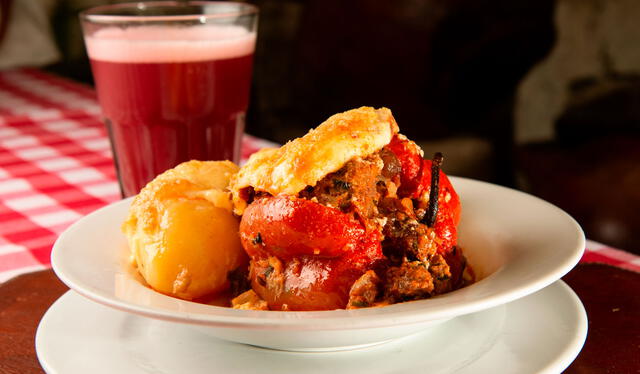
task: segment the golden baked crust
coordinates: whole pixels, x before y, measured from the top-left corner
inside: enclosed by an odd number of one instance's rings
[[[316,128],[311,130],[304,136],[291,141],[277,149],[264,149],[252,155],[247,163],[231,180],[230,189],[233,195],[234,213],[241,215],[247,203],[240,198],[240,191],[244,188],[251,186],[257,191],[264,191],[274,195],[282,194],[295,195],[307,186],[313,186],[327,174],[337,171],[347,162],[356,157],[365,157],[387,145],[398,131],[398,126],[389,109],[385,108],[376,109],[369,107],[363,107],[340,113],[332,116]]]
[[[133,200],[130,211],[130,217],[144,217],[148,220],[155,221],[148,217],[150,212],[161,212],[165,203],[170,200],[183,198],[207,200],[217,207],[232,211],[232,206],[227,189],[230,179],[240,168],[230,161],[202,161],[192,160],[180,164],[173,168],[166,171],[159,175],[151,182],[147,184]]]

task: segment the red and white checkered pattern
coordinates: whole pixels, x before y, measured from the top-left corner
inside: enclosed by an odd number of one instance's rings
[[[20,273],[47,268],[52,244],[60,233],[72,223],[84,215],[120,198],[109,142],[104,128],[99,118],[99,108],[92,89],[30,68],[0,73],[0,282]],[[255,150],[275,144],[247,135],[243,140],[242,158],[244,162]]]
[[[94,93],[90,88],[31,69],[22,69],[0,73],[0,282],[21,273],[47,268],[52,245],[59,234],[72,223],[84,215],[120,198],[108,139],[99,117],[99,110]],[[583,261],[608,263],[627,269],[640,271],[640,257],[589,241]],[[247,135],[244,139],[242,154],[244,160],[257,149],[275,144]]]
[[[610,247],[600,243],[588,240],[586,245],[587,249],[581,259],[581,263],[603,263],[615,266],[640,273],[640,257],[631,253],[625,251]]]

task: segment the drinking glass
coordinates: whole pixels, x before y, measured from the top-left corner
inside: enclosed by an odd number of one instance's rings
[[[232,2],[172,1],[116,4],[92,8],[80,14],[85,42],[91,65],[99,102],[110,139],[119,182],[123,197],[134,195],[158,174],[187,160],[231,160],[238,163],[248,104],[256,36],[258,9],[250,4]]]

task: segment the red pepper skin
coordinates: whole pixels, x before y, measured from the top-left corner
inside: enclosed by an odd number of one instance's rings
[[[439,191],[438,202],[439,208],[438,213],[438,217],[443,215],[451,218],[454,225],[458,224],[460,219],[461,207],[460,200],[449,179],[444,172],[440,169]],[[411,197],[415,199],[419,199],[423,197],[428,198],[431,186],[431,172],[432,160],[423,160],[420,178],[420,183],[414,192]]]
[[[413,194],[420,184],[420,174],[422,166],[422,158],[415,143],[405,139],[401,139],[396,135],[386,147],[392,151],[402,166],[402,171],[400,177],[400,186],[398,190],[398,195],[401,197],[408,197]]]
[[[428,200],[431,186],[431,171],[432,161],[423,159],[418,152],[414,144],[408,140],[400,139],[396,135],[388,147],[397,157],[402,167],[401,184],[397,194],[401,197],[408,197],[419,200]],[[442,241],[437,250],[441,253],[445,253],[451,250],[457,241],[457,232],[456,227],[460,220],[461,206],[459,197],[445,173],[440,170],[438,205],[439,207],[434,228],[436,234]],[[419,168],[415,166],[419,161]]]
[[[253,290],[268,303],[271,309],[280,309],[285,303],[290,310],[326,310],[346,307],[350,288],[355,281],[376,262],[384,258],[381,247],[381,236],[377,231],[367,232],[361,222],[337,209],[331,208],[309,200],[283,196],[258,199],[248,206],[243,215],[240,225],[240,236],[243,247],[253,260],[250,278]],[[268,270],[265,262],[255,261],[261,259],[266,259],[270,256],[276,257],[283,263],[284,283],[282,289],[274,289],[264,282],[260,282],[258,278]]]
[[[241,243],[249,255],[263,257],[270,255],[286,260],[303,255],[312,255],[331,258],[341,256],[348,252],[355,250],[366,237],[366,233],[362,224],[351,215],[346,214],[337,209],[325,206],[305,199],[285,196],[277,196],[257,200],[248,206],[243,214],[240,226],[240,233]]]
[[[364,243],[360,249],[336,258],[323,258],[315,256],[302,256],[283,262],[284,272],[284,288],[280,291],[271,289],[257,280],[257,275],[266,272],[267,268],[255,268],[262,263],[254,261],[250,277],[253,290],[268,303],[269,307],[273,310],[281,309],[285,304],[288,310],[323,310],[344,309],[348,302],[350,289],[354,282],[377,262],[384,258],[380,245],[380,237],[374,234],[368,243]]]
[[[351,215],[306,199],[287,196],[276,196],[257,199],[246,208],[240,223],[240,236],[243,247],[253,259],[250,278],[254,291],[268,303],[270,308],[276,310],[285,306],[289,310],[325,310],[345,308],[351,286],[364,272],[376,266],[377,262],[385,260],[381,247],[381,233],[368,229]],[[428,198],[431,184],[431,161],[423,159],[414,143],[396,136],[387,147],[395,154],[401,164],[400,185],[397,193],[400,198],[409,197],[414,200],[414,204],[423,205]],[[433,228],[439,240],[438,252],[455,260],[460,260],[451,252],[457,240],[456,226],[460,218],[460,200],[446,175],[441,170],[440,175],[439,208]],[[266,275],[274,271],[265,259],[272,256],[278,258],[282,265],[281,283],[276,288],[264,280]]]
[[[457,225],[460,219],[461,207],[459,197],[444,172],[440,171],[438,203],[438,210],[435,223],[433,227],[437,236],[441,241],[438,247],[438,252],[441,254],[449,253],[457,242]],[[417,199],[428,200],[431,187],[431,160],[423,160],[420,179],[421,182],[411,198]],[[427,205],[425,200],[423,205]]]

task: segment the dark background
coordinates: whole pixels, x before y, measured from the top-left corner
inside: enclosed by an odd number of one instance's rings
[[[391,108],[403,133],[423,146],[426,156],[441,150],[445,155],[444,171],[518,188],[542,197],[566,210],[584,227],[587,237],[640,254],[640,222],[637,218],[640,207],[640,67],[635,56],[640,54],[640,35],[627,18],[640,17],[640,3],[629,0],[408,0],[386,1],[364,0],[343,1],[333,0],[253,1],[261,10],[252,95],[247,127],[249,133],[282,143],[307,132],[332,114],[363,105]],[[85,7],[114,1],[86,0],[50,0],[50,28],[61,57],[43,69],[89,84],[93,83],[76,14]],[[557,103],[558,94],[563,98],[561,104],[547,107],[553,118],[543,125],[550,129],[550,135],[540,138],[519,136],[522,123],[537,125],[535,113],[546,114],[545,102]],[[11,10],[19,1],[0,0],[0,24],[11,22]],[[637,35],[635,48],[619,48],[632,43]]]

